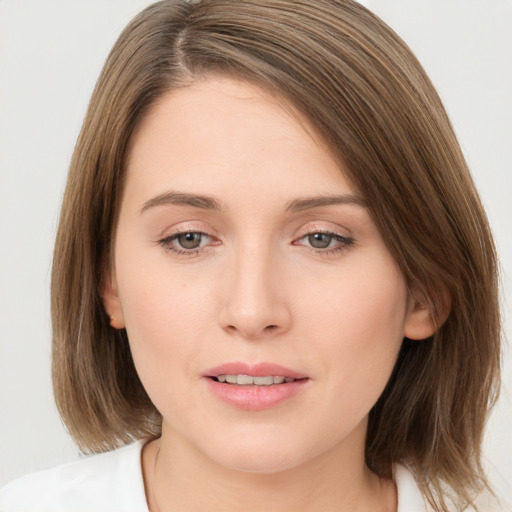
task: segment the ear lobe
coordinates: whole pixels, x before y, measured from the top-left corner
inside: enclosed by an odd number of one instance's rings
[[[414,340],[423,340],[432,336],[444,323],[448,317],[451,309],[451,302],[449,294],[447,290],[443,290],[437,298],[438,305],[435,307],[433,301],[428,298],[424,293],[412,293],[410,299],[409,308],[404,325],[404,337]]]
[[[114,275],[109,271],[105,271],[101,287],[101,296],[106,313],[110,316],[110,325],[116,329],[121,329],[125,328],[124,316],[117,290],[117,283]]]

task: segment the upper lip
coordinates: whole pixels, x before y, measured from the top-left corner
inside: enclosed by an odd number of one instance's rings
[[[286,378],[301,379],[308,378],[308,376],[304,374],[278,364],[268,362],[264,362],[253,364],[241,362],[229,362],[214,367],[204,372],[203,376],[208,377],[216,377],[220,375],[247,375],[256,377],[275,376],[281,376]]]

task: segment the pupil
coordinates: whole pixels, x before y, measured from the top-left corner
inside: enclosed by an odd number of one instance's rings
[[[316,233],[308,236],[309,242],[310,243],[312,247],[320,249],[325,248],[327,248],[330,244],[332,240],[332,236],[330,235],[325,234],[321,233]]]
[[[178,239],[180,246],[186,249],[194,249],[199,247],[201,242],[201,233],[186,233],[179,236]]]

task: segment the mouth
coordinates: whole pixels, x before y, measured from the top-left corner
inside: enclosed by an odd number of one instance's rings
[[[270,375],[266,376],[256,376],[241,374],[221,374],[221,375],[209,377],[216,382],[232,385],[243,386],[268,386],[285,384],[305,379],[298,379],[278,375],[274,376]]]
[[[254,363],[250,364],[241,362],[230,362],[215,367],[208,370],[202,375],[217,382],[222,383],[243,386],[268,386],[286,384],[296,381],[310,378],[305,374],[278,364],[268,362]]]
[[[224,364],[211,369],[203,375],[213,396],[232,407],[239,409],[253,411],[260,411],[272,408],[297,396],[309,387],[310,377],[291,369],[272,363],[247,364],[238,362]]]

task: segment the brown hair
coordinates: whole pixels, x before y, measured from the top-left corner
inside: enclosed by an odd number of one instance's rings
[[[445,484],[451,487],[459,504],[471,504],[473,492],[487,485],[480,461],[483,427],[499,386],[500,336],[496,256],[487,220],[449,121],[436,92],[422,68],[403,41],[375,15],[351,0],[213,0],[193,1],[177,0],[159,2],[145,9],[126,28],[114,46],[96,85],[71,164],[56,243],[52,279],[53,357],[54,387],[59,411],[81,450],[93,452],[108,450],[138,438],[159,435],[161,419],[139,381],[130,354],[125,332],[111,328],[100,297],[102,274],[109,257],[123,185],[127,147],[134,128],[159,97],[209,72],[223,73],[256,83],[288,100],[310,120],[342,164],[350,180],[366,199],[368,208],[410,289],[423,295],[430,304],[434,321],[442,325],[432,338],[422,341],[405,340],[391,379],[370,415],[366,446],[367,465],[382,477],[391,477],[392,463],[401,462],[410,466],[427,498],[438,511],[446,510]],[[443,325],[441,319],[449,306],[449,314]]]

